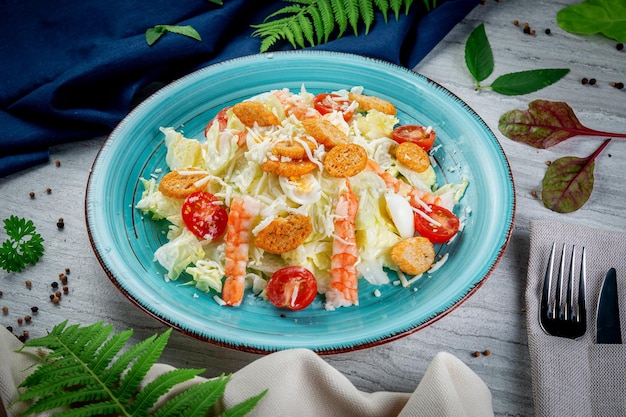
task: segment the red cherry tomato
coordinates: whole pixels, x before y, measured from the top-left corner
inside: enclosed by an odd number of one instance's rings
[[[228,219],[228,215],[225,209],[218,199],[213,194],[202,191],[197,191],[186,197],[182,207],[182,217],[185,224],[194,234],[200,238],[208,240],[212,240],[219,237],[225,232]]]
[[[431,148],[435,140],[436,136],[434,129],[430,128],[430,130],[423,126],[415,125],[404,125],[395,128],[392,133],[392,137],[396,142],[401,143],[408,141],[415,143],[427,151]]]
[[[204,131],[205,133],[205,138],[208,131],[213,123],[216,122],[218,123],[219,129],[220,132],[226,129],[228,119],[227,114],[228,110],[233,106],[227,106],[219,111],[215,117],[207,124]]]
[[[434,220],[441,224],[439,225],[435,225],[418,213],[414,213],[414,219],[415,229],[422,237],[426,237],[428,239],[434,244],[438,244],[447,242],[459,231],[460,221],[453,213],[446,209],[437,205],[428,205],[433,210],[425,213]]]
[[[323,93],[315,96],[314,101],[314,108],[322,115],[336,111],[341,111],[343,114],[344,121],[349,121],[353,116],[354,110],[349,108],[351,103],[348,99],[336,94]]]
[[[266,291],[269,301],[277,307],[292,310],[300,310],[305,308],[312,303],[317,293],[317,284],[313,273],[304,267],[296,266],[287,266],[276,271],[271,277],[267,285]]]

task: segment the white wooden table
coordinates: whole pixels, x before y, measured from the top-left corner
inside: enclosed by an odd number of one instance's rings
[[[509,160],[515,180],[517,205],[514,229],[506,253],[485,284],[465,303],[429,327],[399,340],[364,350],[324,357],[326,361],[343,373],[360,389],[366,391],[413,391],[436,352],[447,351],[462,359],[483,379],[492,391],[494,409],[497,416],[533,416],[533,402],[525,324],[525,312],[523,299],[529,246],[529,222],[534,219],[555,219],[609,229],[626,230],[626,188],[624,181],[626,162],[626,141],[615,138],[596,161],[594,192],[582,210],[566,215],[550,212],[532,192],[539,189],[548,161],[564,156],[587,156],[595,150],[604,138],[577,137],[548,150],[538,150],[505,138],[497,129],[499,116],[512,109],[525,109],[530,101],[537,99],[568,102],[584,125],[605,131],[626,132],[626,91],[611,87],[610,82],[626,82],[626,51],[617,51],[615,41],[599,36],[580,36],[565,32],[556,25],[556,12],[575,0],[504,0],[491,2],[478,6],[415,69],[451,90],[474,109],[495,133]],[[84,324],[102,320],[114,325],[116,330],[135,329],[134,342],[165,330],[165,326],[148,316],[125,298],[107,278],[92,251],[86,229],[84,209],[85,188],[90,168],[104,138],[96,138],[52,148],[50,162],[0,180],[0,219],[15,214],[32,219],[45,239],[46,254],[37,265],[20,274],[0,273],[0,305],[9,307],[8,314],[0,314],[0,325],[13,327],[16,335],[28,330],[30,337],[41,336],[54,325],[66,319]],[[475,91],[473,80],[465,67],[464,46],[470,31],[483,22],[494,53],[495,71],[485,84],[504,73],[539,68],[570,68],[571,72],[555,85],[526,96],[506,97],[488,90]],[[206,376],[235,372],[259,356],[212,345],[175,332],[172,336],[161,361],[180,367],[207,368]],[[70,268],[68,292],[57,305],[50,301],[51,285],[66,268]],[[537,31],[534,36],[522,33],[524,21]],[[580,80],[584,77],[597,79],[596,86],[583,85]],[[491,350],[490,356],[473,357],[473,351]],[[30,323],[18,324],[17,318],[32,315]],[[63,230],[57,230],[57,220],[62,217],[65,224]],[[39,310],[35,315],[29,309],[36,305]],[[25,284],[26,279],[33,283],[30,289]]]

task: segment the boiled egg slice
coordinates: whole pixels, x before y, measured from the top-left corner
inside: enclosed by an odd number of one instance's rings
[[[291,200],[296,203],[303,205],[317,202],[321,196],[321,186],[314,174],[307,174],[300,177],[293,177],[291,178],[280,176],[279,179],[280,186],[284,194]]]
[[[386,191],[384,195],[388,212],[399,234],[403,238],[413,237],[415,233],[414,218],[414,213],[412,208],[407,199],[391,191]]]

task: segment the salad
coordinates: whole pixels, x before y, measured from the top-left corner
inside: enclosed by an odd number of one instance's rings
[[[166,271],[166,280],[176,280],[183,276],[200,291],[213,294],[214,300],[223,305],[239,306],[248,290],[278,307],[295,310],[307,307],[318,294],[324,295],[326,310],[358,305],[358,283],[362,278],[375,285],[391,284],[386,269],[396,271],[402,284],[407,287],[416,279],[437,269],[448,257],[435,258],[435,246],[452,241],[463,227],[464,218],[453,214],[468,185],[465,179],[457,184],[439,184],[429,153],[435,145],[436,133],[430,126],[400,125],[393,103],[365,94],[362,87],[319,94],[309,93],[303,85],[299,91],[272,90],[223,109],[207,124],[202,139],[189,138],[169,126],[160,128],[165,137],[167,173],[139,179],[145,188],[136,208],[156,220],[168,220],[167,242],[156,250],[154,258]]]

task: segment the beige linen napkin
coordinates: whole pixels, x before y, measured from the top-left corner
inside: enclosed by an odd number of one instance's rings
[[[615,267],[617,271],[622,330],[626,339],[626,234],[619,231],[603,230],[549,220],[531,221],[530,236],[530,249],[526,293],[526,309],[528,340],[530,355],[536,416],[603,416],[626,416],[626,345],[596,345],[596,311],[600,288],[605,275],[610,267]],[[552,242],[556,242],[557,249],[555,267],[560,259],[562,245],[566,243],[566,250],[569,255],[574,244],[577,248],[577,266],[580,261],[581,247],[586,247],[587,261],[587,333],[577,341],[547,335],[541,328],[539,322],[540,297]]]
[[[422,380],[413,393],[376,392],[368,393],[360,391],[343,375],[312,351],[305,349],[294,349],[274,353],[260,358],[233,374],[223,397],[222,408],[228,408],[268,388],[267,393],[248,416],[297,417],[351,416],[366,417],[408,416],[422,417],[484,417],[493,416],[491,393],[482,380],[459,359],[448,353],[439,353],[433,359]],[[5,329],[0,328],[0,397],[8,411],[8,416],[13,417],[23,410],[24,404],[8,407],[18,394],[17,386],[28,373],[27,368],[36,360],[34,355],[13,352],[22,344]],[[146,378],[145,383],[172,369],[168,364],[156,364]],[[175,388],[182,389],[205,379],[199,377]],[[177,391],[170,391],[170,395],[175,395]]]

